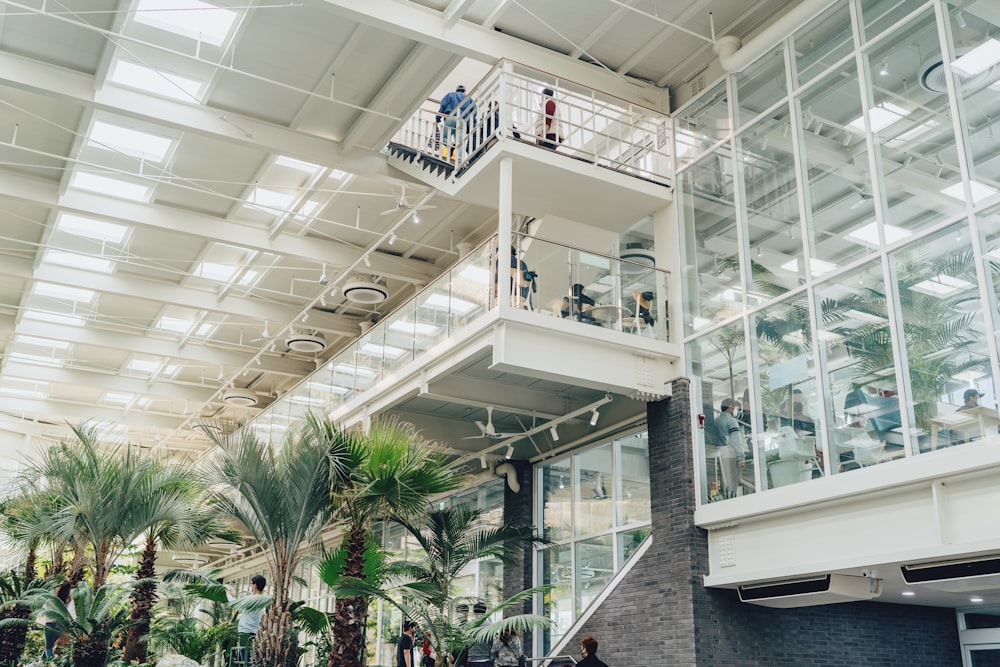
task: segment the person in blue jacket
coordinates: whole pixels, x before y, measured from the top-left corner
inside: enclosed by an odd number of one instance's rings
[[[442,155],[445,159],[454,158],[454,147],[461,144],[464,136],[468,136],[468,125],[471,117],[474,125],[476,106],[473,100],[467,96],[464,85],[458,85],[455,91],[448,93],[442,98],[436,118],[437,123],[443,121],[443,129],[441,133],[441,147]],[[457,114],[453,113],[459,106],[461,111]]]

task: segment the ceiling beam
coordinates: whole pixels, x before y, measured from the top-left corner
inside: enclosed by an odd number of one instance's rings
[[[452,0],[448,7],[446,7],[443,13],[443,21],[445,29],[451,29],[460,19],[464,18],[465,13],[469,10],[476,0]]]
[[[0,274],[28,281],[35,280],[71,287],[85,286],[92,291],[143,300],[151,299],[177,306],[235,317],[239,321],[253,320],[285,323],[294,321],[302,315],[303,308],[299,306],[286,306],[263,300],[240,296],[230,295],[221,298],[214,292],[197,290],[187,286],[162,283],[144,279],[138,276],[99,273],[75,268],[46,264],[34,266],[30,260],[11,257],[0,264]],[[340,335],[353,336],[357,334],[356,324],[322,311],[310,312],[313,320],[311,327]]]
[[[577,58],[587,53],[587,50],[595,44],[629,12],[628,8],[638,3],[638,0],[625,0],[624,4],[616,7],[598,26],[571,51],[570,57]]]
[[[495,30],[461,21],[450,28],[442,28],[441,11],[398,0],[325,0],[326,6],[336,14],[433,47],[492,64],[504,58],[515,60],[559,78],[568,80],[621,98],[639,105],[666,112],[669,104],[667,91],[637,80],[629,79],[558,52],[535,45]]]
[[[134,426],[145,429],[159,429],[166,430],[175,429],[187,416],[182,414],[174,416],[144,412],[131,412],[116,408],[99,407],[94,405],[56,399],[33,399],[4,396],[2,410],[6,414],[38,415],[38,418],[60,423],[68,422],[77,423],[93,419],[110,422],[116,425]]]
[[[150,382],[148,378],[126,377],[114,372],[102,371],[87,367],[61,367],[27,363],[16,360],[9,360],[4,367],[4,376],[30,381],[82,386],[109,391],[135,394],[139,396],[148,396],[171,400],[189,400],[193,403],[202,403],[209,400],[215,394],[215,387],[205,388],[158,379]]]
[[[174,340],[144,337],[90,326],[79,327],[32,320],[25,317],[18,326],[18,334],[66,341],[71,343],[171,359],[190,361],[216,368],[220,366],[241,367],[247,364],[250,354],[216,347],[189,345],[179,348]],[[296,377],[302,377],[314,371],[316,366],[314,361],[265,354],[260,356],[261,365],[255,368],[261,372]]]
[[[287,234],[271,239],[268,231],[237,222],[197,213],[108,197],[97,194],[73,190],[60,197],[55,185],[12,174],[1,174],[0,179],[0,196],[87,216],[169,232],[201,240],[222,243],[252,250],[264,249],[270,253],[332,266],[346,267],[360,260],[361,253],[357,248],[333,241],[295,236]],[[441,269],[425,262],[376,252],[371,254],[371,273],[395,280],[423,285],[437,277]]]
[[[181,131],[214,138],[249,149],[283,155],[365,176],[385,177],[389,174],[385,155],[372,151],[353,151],[348,157],[342,150],[339,142],[328,138],[291,129],[228,111],[224,115],[209,107],[150,95],[116,86],[108,86],[96,91],[93,76],[0,51],[0,83],[89,108],[155,123]]]

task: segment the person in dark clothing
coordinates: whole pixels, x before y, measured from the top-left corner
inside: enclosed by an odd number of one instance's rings
[[[595,304],[595,300],[584,292],[584,287],[581,283],[576,283],[571,286],[570,296],[564,297],[560,309],[560,313],[563,318],[573,317],[573,318],[583,322],[594,323],[593,317],[589,312]]]
[[[578,662],[576,667],[609,667],[604,662],[597,658],[598,641],[589,635],[581,640],[581,652],[583,659]]]
[[[403,632],[399,640],[397,647],[397,667],[416,667],[413,658],[414,633],[416,624],[412,621],[405,621],[403,625]]]

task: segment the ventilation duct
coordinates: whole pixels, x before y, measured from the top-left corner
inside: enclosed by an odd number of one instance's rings
[[[938,54],[922,62],[917,73],[918,82],[924,89],[937,94],[943,94],[947,92],[942,55]],[[953,65],[953,72],[957,87],[962,91],[974,89],[992,82],[997,76],[996,65],[986,68],[971,76],[965,76],[956,71]],[[972,50],[972,47],[963,47],[956,50],[957,59]]]
[[[741,601],[771,608],[794,608],[873,599],[879,596],[882,590],[882,580],[873,578],[838,574],[830,574],[811,578],[783,581],[747,586],[740,586],[738,590]]]
[[[256,396],[251,390],[236,388],[226,390],[222,397],[222,401],[229,406],[240,407],[249,407],[257,404],[258,401]]]
[[[901,574],[908,585],[922,585],[935,590],[957,593],[963,593],[1000,588],[1000,556],[995,555],[979,558],[935,562],[901,566]]]
[[[297,352],[314,354],[323,351],[326,347],[326,341],[322,334],[298,332],[286,339],[285,343],[290,350]]]

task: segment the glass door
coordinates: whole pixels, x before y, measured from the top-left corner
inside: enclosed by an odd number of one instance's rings
[[[964,657],[964,662],[967,667],[1000,667],[1000,644],[986,645],[967,646]]]

